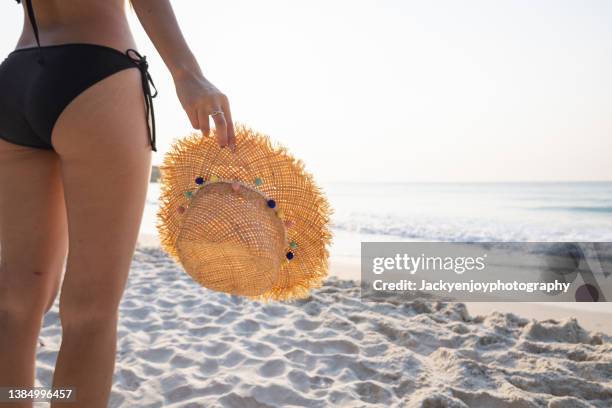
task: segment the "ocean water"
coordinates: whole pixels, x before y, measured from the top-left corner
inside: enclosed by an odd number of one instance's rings
[[[612,182],[573,182],[568,183],[330,183],[321,185],[333,208],[332,229],[334,236],[332,250],[332,256],[359,257],[361,241],[445,241],[449,242],[486,241],[526,242],[573,241],[583,242],[590,241],[612,242]],[[151,183],[141,230],[144,234],[156,234],[155,216],[158,205],[159,183]]]

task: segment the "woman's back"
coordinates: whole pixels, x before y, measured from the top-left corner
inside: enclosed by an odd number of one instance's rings
[[[129,28],[126,13],[126,0],[31,0],[38,26],[41,45],[62,44],[72,42],[94,43],[106,45],[119,49],[134,47],[134,41]],[[23,31],[16,48],[23,48],[37,45],[33,30],[27,15],[27,1],[23,0],[24,16]]]

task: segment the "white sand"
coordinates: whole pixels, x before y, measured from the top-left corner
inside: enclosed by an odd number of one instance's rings
[[[553,319],[560,320],[571,318],[576,318],[582,327],[591,331],[599,331],[612,336],[612,302],[585,303],[567,302],[464,302],[468,310],[473,315],[485,315],[495,311],[513,313],[526,318],[541,320]],[[331,275],[341,279],[360,280],[360,270],[359,259],[349,257],[331,256]],[[146,243],[155,243],[154,238],[148,238]]]
[[[494,313],[478,318],[470,317],[463,303],[416,302],[403,304],[361,302],[358,287],[354,282],[332,278],[308,299],[289,304],[277,303],[263,304],[206,290],[196,284],[157,247],[137,249],[121,309],[117,361],[111,407],[369,407],[540,407],[612,407],[612,340],[611,336],[586,331],[573,319],[537,322],[509,314]],[[60,339],[57,302],[44,320],[38,357],[38,385],[49,385]]]

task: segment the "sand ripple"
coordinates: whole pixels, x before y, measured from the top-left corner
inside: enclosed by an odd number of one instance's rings
[[[299,406],[306,407],[403,407],[448,408],[482,407],[493,408],[571,408],[612,406],[612,339],[605,335],[586,332],[573,318],[562,321],[532,321],[510,314],[493,313],[483,317],[470,317],[464,304],[436,302],[395,303],[390,299],[374,303],[361,301],[359,287],[353,282],[332,279],[308,299],[288,304],[277,303],[263,304],[208,291],[193,283],[176,264],[156,248],[139,248],[135,255],[124,299],[121,303],[117,361],[110,407],[226,407],[255,408]],[[60,328],[56,303],[45,319],[38,352],[37,385],[49,386],[59,344]]]

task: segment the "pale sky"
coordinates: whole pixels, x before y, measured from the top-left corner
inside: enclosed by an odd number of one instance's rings
[[[206,76],[230,98],[234,119],[248,124],[287,146],[322,181],[521,181],[612,180],[612,2],[583,0],[444,1],[372,0],[256,0],[190,1],[172,1],[182,29]],[[153,162],[159,165],[172,140],[188,134],[192,129],[177,99],[169,73],[133,14],[131,20],[141,53],[146,54],[160,95],[154,100],[158,127],[158,152],[153,154]],[[6,0],[0,7],[0,53],[4,55],[13,49],[21,26],[22,8]]]

